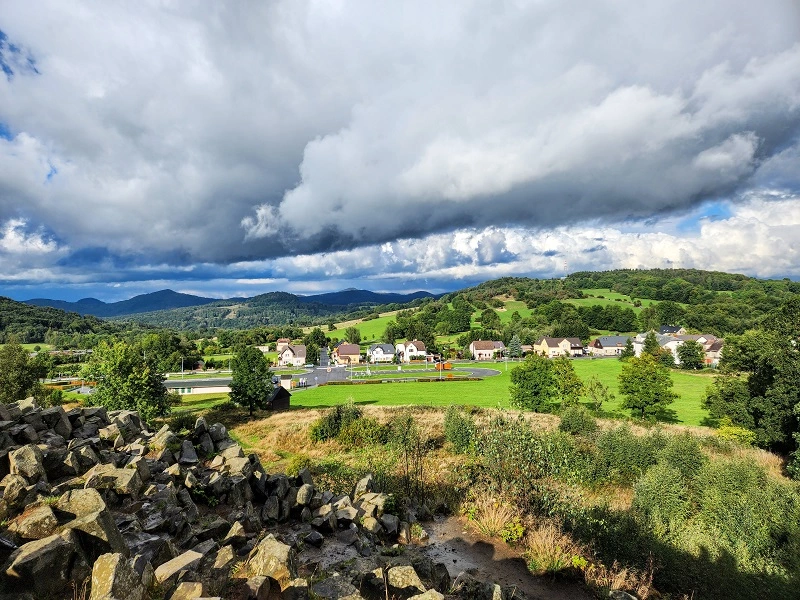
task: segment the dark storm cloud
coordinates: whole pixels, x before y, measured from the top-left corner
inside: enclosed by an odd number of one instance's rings
[[[275,258],[278,263],[260,266],[262,278],[291,277],[303,268],[324,278],[406,269],[399,258],[371,262],[341,257],[337,266],[318,254],[391,244],[395,258],[415,238],[432,247],[408,260],[420,268],[457,269],[459,265],[518,264],[522,251],[509,247],[503,227],[523,227],[532,232],[573,224],[661,218],[721,197],[738,202],[763,189],[779,188],[792,195],[800,188],[800,9],[794,0],[733,0],[725,3],[608,1],[404,3],[283,1],[208,4],[204,2],[114,4],[97,1],[27,3],[18,0],[5,13],[0,55],[13,76],[0,77],[0,226],[6,224],[6,254],[0,280],[75,277],[117,280],[170,277],[175,281],[254,273],[238,264]],[[498,227],[461,251],[427,242],[426,235]]]

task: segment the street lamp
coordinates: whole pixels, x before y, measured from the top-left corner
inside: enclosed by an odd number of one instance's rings
[[[181,376],[182,380],[184,376],[184,358],[185,357],[181,356]]]

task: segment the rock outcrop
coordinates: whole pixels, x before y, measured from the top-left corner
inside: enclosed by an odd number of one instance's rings
[[[185,438],[165,426],[152,432],[134,411],[108,411],[101,407],[42,409],[30,399],[0,407],[0,516],[9,525],[0,532],[0,592],[40,598],[73,598],[74,592],[90,584],[90,599],[124,600],[214,598],[345,598],[353,600],[392,597],[434,599],[453,591],[446,567],[398,545],[408,527],[409,516],[395,514],[393,497],[375,491],[371,476],[359,481],[350,495],[339,496],[317,487],[307,468],[295,477],[267,472],[256,455],[246,455],[223,425],[199,419]]]

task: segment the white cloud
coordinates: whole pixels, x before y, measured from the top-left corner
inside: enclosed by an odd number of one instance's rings
[[[558,272],[563,257],[537,256],[528,246],[558,245],[565,234],[584,242],[578,223],[596,223],[600,231],[628,231],[625,221],[689,210],[706,199],[727,198],[734,202],[771,188],[797,194],[800,118],[800,6],[793,0],[740,0],[699,6],[691,0],[501,3],[468,0],[434,3],[412,0],[394,5],[356,0],[279,0],[267,3],[110,3],[93,0],[27,2],[8,0],[1,28],[35,63],[37,75],[13,60],[14,76],[0,78],[0,121],[13,139],[0,138],[0,223],[21,219],[45,241],[58,239],[60,252],[106,249],[107,257],[71,269],[68,256],[50,266],[55,281],[154,276],[181,266],[198,279],[226,272],[236,279],[245,266],[345,280],[360,272],[373,277],[412,277],[415,271],[463,278],[487,266]],[[710,245],[699,251],[692,239],[676,254],[668,239],[647,232],[652,261],[729,260]],[[631,263],[648,258],[643,249],[627,257],[605,250],[570,258],[580,264]],[[19,262],[0,264],[0,281],[43,263],[20,255]],[[243,278],[273,278],[248,271]]]

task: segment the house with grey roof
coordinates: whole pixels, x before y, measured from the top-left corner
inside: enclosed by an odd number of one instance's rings
[[[369,348],[367,354],[369,360],[373,363],[392,363],[395,357],[395,347],[391,344],[372,344]]]
[[[280,353],[278,362],[279,366],[293,366],[297,367],[305,365],[306,360],[307,351],[305,345],[294,345],[288,344]]]
[[[630,336],[600,336],[589,344],[589,354],[596,356],[619,356],[625,348]]]

